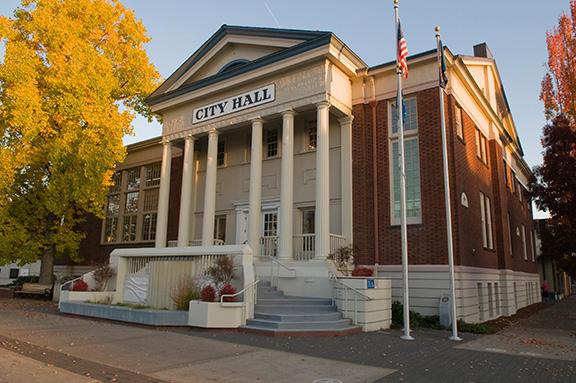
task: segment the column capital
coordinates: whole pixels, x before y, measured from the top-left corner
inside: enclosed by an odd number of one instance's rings
[[[281,113],[283,117],[286,116],[293,116],[291,117],[295,116],[296,112],[292,109],[288,109],[281,112]]]
[[[216,128],[212,128],[208,133],[210,135],[218,135],[219,133],[217,129]]]
[[[318,102],[316,105],[317,109],[328,108],[331,106],[330,102],[325,100],[325,101]]]
[[[171,140],[168,138],[166,137],[162,139],[160,143],[160,144],[164,145],[168,145],[171,144]]]
[[[264,123],[264,119],[260,116],[258,116],[252,119],[251,120],[252,124],[259,123],[263,124]]]
[[[354,116],[352,115],[349,115],[342,117],[338,119],[338,120],[341,126],[342,125],[346,124],[350,124],[353,122],[354,118]]]
[[[187,135],[186,133],[185,140],[190,140],[194,141],[195,140],[195,136],[191,133],[188,133]]]

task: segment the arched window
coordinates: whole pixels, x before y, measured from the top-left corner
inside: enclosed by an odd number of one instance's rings
[[[230,62],[223,66],[218,73],[223,73],[234,69],[238,67],[246,64],[250,62],[249,60],[243,59],[238,59]]]

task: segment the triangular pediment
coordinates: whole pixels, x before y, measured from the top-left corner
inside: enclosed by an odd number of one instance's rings
[[[254,66],[269,57],[279,57],[284,53],[289,54],[297,48],[322,39],[330,38],[331,32],[312,31],[230,26],[224,25],[213,35],[176,70],[148,99],[152,101],[164,95],[192,85],[206,82],[229,76],[235,72],[239,73]]]

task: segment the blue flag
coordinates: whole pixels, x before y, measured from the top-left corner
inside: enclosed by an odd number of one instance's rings
[[[446,67],[444,53],[443,45],[441,40],[439,40],[438,47],[438,53],[440,57],[439,74],[439,86],[445,89],[447,85],[448,81],[448,78],[446,72]]]

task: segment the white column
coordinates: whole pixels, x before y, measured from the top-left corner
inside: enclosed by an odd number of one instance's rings
[[[172,147],[170,142],[167,138],[162,141],[163,146],[162,163],[161,170],[158,206],[157,225],[155,243],[155,247],[162,248],[167,246],[167,237],[168,215],[169,206],[170,184],[172,153]]]
[[[316,197],[315,220],[315,244],[316,252],[315,257],[318,259],[325,259],[328,255],[330,251],[329,242],[330,227],[329,202],[329,106],[329,102],[322,102],[317,105],[317,137],[316,160]]]
[[[341,199],[342,221],[342,234],[346,240],[347,245],[353,243],[353,226],[352,173],[352,126],[353,116],[347,116],[340,119],[339,120],[341,131]]]
[[[294,117],[294,111],[288,110],[283,113],[282,153],[281,164],[281,183],[280,206],[279,243],[279,258],[286,260],[292,259],[293,253],[293,163]]]
[[[252,121],[252,133],[251,152],[250,175],[249,198],[249,211],[248,242],[252,249],[254,255],[260,255],[261,212],[261,195],[262,173],[262,141],[263,119],[257,118]]]
[[[209,246],[213,245],[214,233],[215,208],[216,192],[217,170],[217,160],[218,132],[214,129],[209,132],[208,139],[208,145],[206,171],[203,218],[202,235],[202,246]]]
[[[191,208],[193,193],[194,154],[194,137],[190,134],[185,137],[184,153],[183,168],[181,194],[179,219],[178,242],[178,247],[184,247],[189,246],[190,234],[190,225],[193,218]]]

